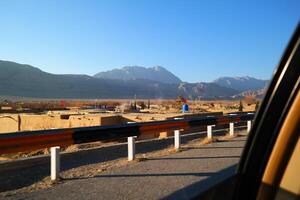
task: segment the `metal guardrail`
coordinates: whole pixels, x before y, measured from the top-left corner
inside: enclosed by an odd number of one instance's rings
[[[217,125],[228,124],[236,122],[247,121],[252,120],[254,116],[254,113],[247,113],[249,114],[221,116],[213,116],[201,117],[186,119],[179,119],[149,122],[108,126],[98,126],[78,128],[57,129],[37,131],[32,131],[0,134],[0,155],[3,154],[15,153],[35,150],[57,146],[63,147],[74,144],[78,144],[116,139],[126,138],[150,133],[185,129],[202,126]]]
[[[0,155],[2,154],[15,153],[27,151],[31,151],[50,147],[51,157],[51,171],[50,173],[52,182],[60,179],[60,147],[77,144],[115,139],[127,138],[128,142],[128,160],[131,161],[135,159],[135,137],[143,134],[167,131],[174,131],[174,145],[175,149],[180,149],[180,130],[203,126],[207,126],[207,136],[210,140],[212,137],[212,127],[218,125],[229,124],[229,135],[234,136],[234,123],[236,122],[247,121],[247,130],[249,133],[251,126],[251,121],[254,117],[254,113],[241,114],[243,115],[234,114],[230,114],[226,116],[210,116],[186,119],[179,118],[170,120],[151,122],[135,123],[110,126],[99,126],[79,128],[48,130],[12,133],[0,134]]]

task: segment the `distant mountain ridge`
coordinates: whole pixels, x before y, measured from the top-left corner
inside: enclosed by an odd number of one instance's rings
[[[261,88],[263,89],[253,90],[247,90],[242,92],[238,94],[233,95],[232,98],[235,99],[241,99],[247,96],[255,96],[257,98],[261,98],[259,99],[263,98],[264,95],[266,91],[266,88]]]
[[[268,81],[266,80],[257,79],[252,77],[246,76],[242,76],[244,77],[221,77],[213,81],[213,83],[217,84],[220,86],[230,88],[237,90],[241,92],[249,90],[258,90],[266,87]]]
[[[169,74],[170,72],[161,67],[152,68],[149,69],[156,72],[155,72],[158,77],[165,77],[165,73],[171,78],[167,81],[176,83],[171,83],[161,82],[160,79],[151,80],[146,76],[135,76],[134,79],[114,78],[106,78],[94,76],[82,75],[71,75],[73,74],[61,75],[53,74],[45,72],[35,67],[28,65],[19,64],[14,62],[0,60],[0,96],[13,96],[39,98],[68,98],[72,99],[121,98],[131,98],[135,95],[139,98],[175,98],[179,95],[183,95],[192,99],[196,98],[207,99],[229,99],[236,95],[241,94],[241,91],[228,87],[224,87],[214,82],[212,83],[184,83],[179,79],[175,78]],[[163,75],[159,76],[158,72],[162,72]],[[131,71],[130,67],[124,69]],[[144,68],[148,70],[149,68]]]
[[[170,72],[166,69],[160,66],[151,67],[147,68],[139,66],[126,66],[124,67],[119,69],[115,69],[103,72],[100,72],[94,75],[94,77],[106,79],[112,79],[131,80],[144,79],[149,80],[156,81],[164,83],[177,84],[181,82],[182,82],[179,78],[172,73]]]

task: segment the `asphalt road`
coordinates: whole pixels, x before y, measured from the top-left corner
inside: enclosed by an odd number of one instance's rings
[[[247,137],[239,137],[227,142],[218,142],[198,147],[187,147],[184,151],[166,156],[152,159],[141,162],[133,162],[132,164],[120,167],[110,171],[100,173],[96,177],[88,178],[80,178],[70,179],[61,184],[56,185],[50,188],[34,191],[30,193],[18,194],[8,197],[4,199],[68,199],[72,200],[81,199],[159,199],[163,198],[172,199],[188,199],[194,196],[198,192],[226,178],[233,173],[238,162]]]

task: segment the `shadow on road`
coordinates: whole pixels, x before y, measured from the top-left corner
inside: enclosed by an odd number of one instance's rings
[[[213,146],[215,147],[211,146],[206,146],[208,147],[204,146],[202,147],[184,147],[180,148],[183,150],[198,149],[241,149],[245,148],[243,146],[237,147],[217,147]]]
[[[29,159],[19,160],[14,161],[0,164],[0,192],[12,190],[29,186],[41,180],[50,175],[50,159],[49,155],[47,156],[41,156]],[[79,151],[77,152],[61,154],[61,171],[64,171],[82,166],[98,163],[114,160],[127,157],[127,143],[115,145]],[[136,142],[136,153],[148,153],[153,151],[162,150],[172,146],[175,138],[169,138],[146,141]],[[182,144],[185,144],[192,140],[199,138],[203,138],[207,135],[204,133],[198,133],[200,134],[188,135],[183,135],[181,140]]]
[[[1,163],[0,168],[0,192],[12,190],[24,187],[29,186],[41,180],[50,175],[50,156],[42,156],[38,158],[32,158],[24,160],[19,160],[6,163]],[[110,146],[80,151],[78,152],[62,154],[61,157],[61,171],[63,171],[82,166],[109,161],[121,158],[127,158],[127,143]],[[174,138],[163,139],[150,141],[143,141],[136,144],[136,153],[145,153],[165,149],[173,145],[174,141]],[[197,134],[183,135],[181,139],[181,143],[185,144],[192,140],[206,137],[206,133],[204,132]],[[228,132],[215,130],[214,135],[224,135]],[[229,148],[227,147],[198,147],[201,148]],[[205,159],[203,158],[189,158],[192,159]],[[184,159],[189,159],[187,158],[181,158]]]
[[[213,157],[170,157],[160,158],[156,158],[146,159],[149,160],[183,160],[198,159],[221,159],[236,158],[240,158],[240,156],[217,156]]]
[[[96,178],[119,178],[142,177],[162,177],[179,176],[204,176],[204,177],[208,176],[212,176],[217,172],[205,172],[203,173],[162,173],[140,174],[109,174],[99,175],[92,177],[87,177],[71,178],[63,179],[66,180],[78,180]]]
[[[162,199],[165,199],[163,200],[184,199],[192,199],[196,197],[201,193],[205,191],[210,188],[210,187],[219,183],[227,179],[236,173],[235,172],[235,171],[237,167],[237,164],[235,164],[218,172],[214,173],[209,177],[206,179],[192,184],[177,191],[176,191],[169,195]],[[219,191],[224,198],[225,199],[226,199],[225,195],[230,195],[230,190],[227,191],[228,194],[226,194],[226,191]],[[218,198],[221,199],[223,198]]]

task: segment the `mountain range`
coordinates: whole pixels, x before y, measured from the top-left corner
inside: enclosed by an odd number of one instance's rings
[[[182,81],[176,76],[164,68],[160,66],[158,66],[147,68],[139,66],[126,66],[122,68],[110,70],[111,71],[100,72],[94,75],[94,77],[106,79],[131,80],[143,79],[156,81],[164,83],[177,84],[181,83]]]
[[[241,98],[246,91],[255,91],[264,89],[268,81],[253,78],[248,76],[244,77],[223,77],[211,82],[189,83],[183,82],[176,76],[164,68],[159,66],[147,68],[139,66],[129,66],[104,72],[97,73],[93,76],[83,75],[74,75],[70,74],[66,75],[51,74],[29,65],[25,65],[13,62],[0,60],[0,96],[11,96],[41,98],[70,98],[75,99],[118,98],[131,98],[135,95],[139,98],[176,98],[179,94],[192,99],[196,98],[207,99],[224,99]]]
[[[263,80],[262,80],[247,76],[243,76],[245,77],[221,77],[213,81],[213,83],[215,83],[221,86],[234,89],[240,91],[254,90],[258,90],[266,87],[268,82],[269,81]]]

